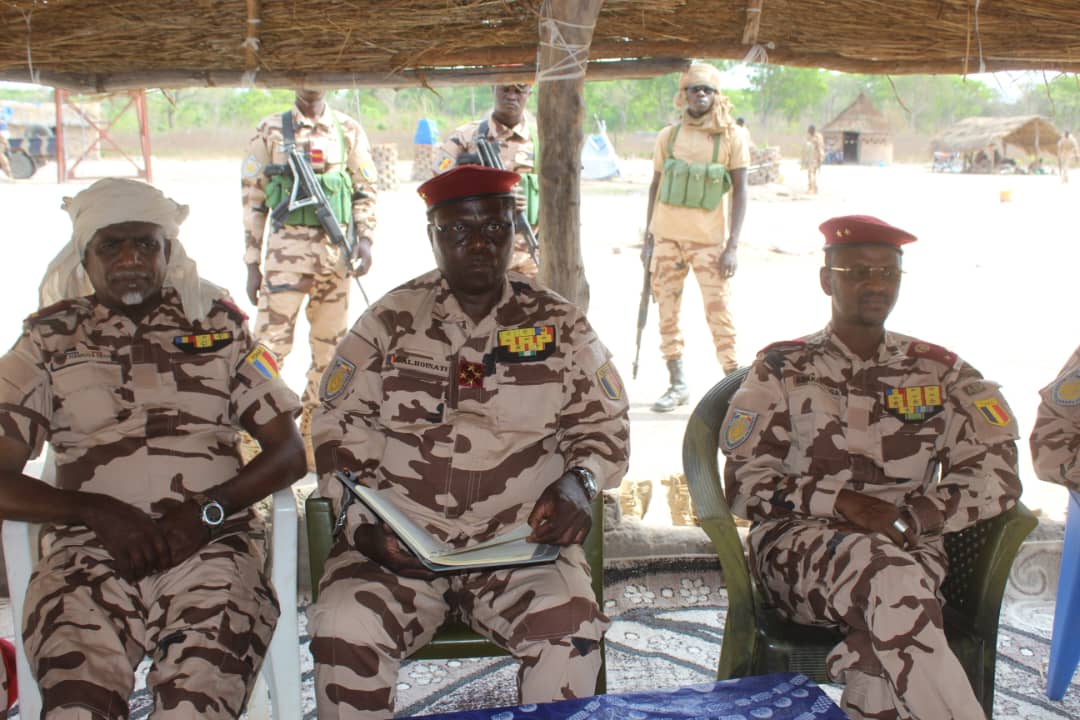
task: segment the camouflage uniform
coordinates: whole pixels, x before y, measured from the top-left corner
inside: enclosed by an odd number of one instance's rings
[[[432,168],[437,175],[453,168],[460,154],[477,152],[476,138],[482,121],[488,122],[487,138],[498,144],[500,157],[505,169],[519,173],[533,173],[535,165],[534,147],[529,128],[531,121],[527,112],[523,112],[521,121],[515,126],[509,127],[500,123],[490,111],[485,118],[467,123],[455,129],[450,137],[435,151]],[[539,270],[529,251],[528,245],[523,234],[518,233],[515,238],[514,250],[509,269],[536,278]]]
[[[242,314],[233,305],[218,300],[205,321],[194,325],[185,318],[177,292],[166,286],[161,304],[138,324],[89,297],[63,301],[28,318],[19,341],[0,361],[0,432],[39,453],[47,440],[56,454],[56,483],[59,488],[111,495],[157,518],[190,496],[233,478],[241,466],[237,442],[239,417],[252,409],[258,426],[299,409],[299,401],[278,376],[268,351],[251,343]],[[217,538],[178,566],[133,583],[115,573],[112,559],[94,533],[84,526],[48,525],[43,529],[43,553],[27,590],[23,628],[27,652],[50,717],[126,718],[135,667],[146,653],[155,661],[147,682],[156,695],[156,718],[238,718],[275,626],[278,611],[275,593],[263,573],[262,530],[250,508],[227,518]]]
[[[310,326],[311,365],[307,373],[307,385],[301,400],[308,410],[318,403],[318,383],[347,327],[349,283],[347,261],[339,247],[330,242],[322,228],[286,225],[269,232],[254,332],[257,339],[268,346],[283,363],[292,348],[295,321],[304,297],[308,298],[306,313]],[[326,168],[315,168],[317,173],[335,170],[344,164],[354,184],[353,216],[358,238],[373,240],[375,225],[375,167],[370,154],[368,140],[359,122],[328,107],[314,123],[295,107],[291,110],[296,143],[299,149],[322,149]],[[269,180],[264,171],[268,164],[285,165],[281,114],[274,114],[262,120],[250,144],[242,170],[242,192],[245,232],[244,264],[259,264],[263,255],[263,235],[268,213],[264,193]],[[342,157],[342,138],[347,156]]]
[[[400,508],[439,539],[458,546],[479,542],[527,520],[540,493],[569,467],[588,467],[602,487],[617,487],[628,460],[627,400],[608,352],[576,307],[518,274],[511,273],[500,302],[478,325],[465,315],[437,270],[393,290],[365,313],[344,340],[323,382],[323,406],[314,413],[313,430],[320,467],[353,469],[364,483],[388,492]],[[349,506],[345,530],[332,550],[310,618],[319,718],[390,718],[400,661],[431,639],[449,613],[454,613],[521,659],[519,688],[524,703],[592,694],[601,657],[595,649],[608,624],[592,593],[589,568],[581,546],[567,546],[552,564],[442,576],[432,581],[404,578],[363,557],[354,547],[357,527],[374,521],[356,502]],[[320,477],[320,492],[340,508],[342,489],[330,474]],[[526,335],[539,341],[530,348],[512,346]]]
[[[7,154],[9,150],[9,144],[7,139],[1,131],[0,134],[0,170],[9,177],[13,177]]]
[[[817,178],[818,171],[825,158],[825,145],[823,135],[816,131],[808,136],[804,148],[802,160],[803,167],[808,171],[808,192],[814,194],[818,193]]]
[[[1034,429],[1030,438],[1030,444],[1034,468],[1039,479],[1063,485],[1072,491],[1080,492],[1080,468],[1077,464],[1077,438],[1080,434],[1080,347],[1072,355],[1055,380],[1040,391],[1042,401],[1039,407]]]
[[[1068,183],[1068,171],[1071,165],[1080,154],[1080,146],[1075,138],[1071,134],[1068,136],[1062,136],[1057,143],[1057,150],[1059,169],[1062,183]]]
[[[727,242],[725,214],[726,200],[711,211],[669,205],[656,200],[649,229],[654,237],[652,261],[652,292],[658,305],[661,352],[667,362],[683,355],[684,340],[679,325],[683,285],[689,270],[693,269],[703,298],[706,318],[711,332],[718,360],[725,371],[734,370],[738,365],[735,354],[735,329],[729,308],[730,293],[729,280],[720,271],[720,259]],[[713,134],[684,122],[675,140],[672,156],[691,162],[712,162],[714,147]],[[721,134],[717,161],[731,171],[749,166],[749,150],[744,133],[732,124]],[[668,126],[659,132],[654,148],[653,159],[655,173],[662,173],[664,162],[668,157],[668,139],[675,126]]]
[[[828,329],[804,340],[771,346],[761,353],[731,403],[720,437],[726,461],[726,490],[733,512],[754,522],[749,537],[752,568],[769,601],[791,620],[805,624],[840,626],[847,639],[831,651],[827,666],[831,678],[846,683],[841,705],[853,718],[979,718],[984,715],[959,662],[948,648],[943,629],[941,585],[948,568],[941,534],[958,531],[1010,508],[1022,492],[1016,471],[1016,424],[997,386],[942,348],[889,332],[873,359],[862,361]],[[837,513],[834,502],[844,488],[906,507],[912,516],[919,543],[906,550],[882,535],[858,531]],[[933,507],[942,513],[945,523],[935,525]]]

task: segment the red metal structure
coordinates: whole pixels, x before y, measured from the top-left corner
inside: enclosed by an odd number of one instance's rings
[[[71,92],[59,88],[54,91],[56,114],[56,127],[55,132],[58,175],[58,182],[63,183],[75,178],[75,169],[92,153],[106,142],[134,166],[136,176],[152,183],[149,128],[146,97],[143,89],[109,94],[105,97],[128,97],[128,102],[109,119],[97,119],[83,107]],[[87,123],[94,133],[93,139],[69,166],[64,139],[64,114],[66,110],[73,111]],[[142,165],[119,145],[110,134],[115,123],[131,109],[135,110],[138,122]],[[84,176],[77,179],[88,179],[93,176]]]

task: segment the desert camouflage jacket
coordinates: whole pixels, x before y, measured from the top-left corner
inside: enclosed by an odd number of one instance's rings
[[[1055,380],[1039,392],[1042,399],[1030,441],[1032,456],[1036,474],[1041,480],[1061,484],[1074,491],[1080,491],[1080,468],[1077,463],[1077,452],[1080,447],[1080,347],[1073,354]]]
[[[462,310],[439,272],[434,270],[399,287],[371,306],[346,336],[322,381],[322,406],[313,416],[312,432],[319,466],[353,470],[365,484],[390,493],[398,506],[441,540],[461,545],[485,539],[527,519],[539,494],[571,466],[591,469],[601,487],[616,487],[627,466],[629,433],[627,399],[611,357],[581,312],[562,298],[511,272],[498,305],[477,325]],[[320,479],[320,492],[339,504],[343,488],[326,472]],[[355,503],[349,511],[350,526],[373,521]]]

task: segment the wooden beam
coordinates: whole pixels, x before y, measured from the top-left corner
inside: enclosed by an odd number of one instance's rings
[[[604,0],[545,0],[541,8],[537,75],[540,194],[541,281],[586,312],[589,304],[589,290],[581,254],[580,215],[581,152],[584,140],[584,85],[593,30]]]
[[[535,62],[512,67],[444,68],[408,70],[392,73],[315,73],[257,72],[254,77],[254,87],[291,89],[299,86],[332,89],[360,87],[406,88],[411,87],[439,87],[506,84],[534,81],[536,73]],[[87,74],[40,72],[40,83],[78,93],[118,92],[144,88],[247,87],[245,71],[147,71],[98,75]],[[684,71],[689,64],[688,60],[672,57],[627,59],[589,63],[586,79],[590,81],[649,78],[659,75]],[[25,71],[0,71],[0,80],[26,82]]]

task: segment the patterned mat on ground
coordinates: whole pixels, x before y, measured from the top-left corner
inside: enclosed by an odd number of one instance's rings
[[[627,561],[606,569],[606,610],[615,620],[607,636],[607,673],[609,693],[623,693],[713,682],[726,610],[726,591],[720,587],[715,559],[683,559]],[[1080,677],[1076,678],[1061,702],[1050,702],[1044,692],[1053,614],[1052,588],[1056,583],[1056,563],[1061,554],[1036,543],[1022,551],[1015,565],[999,632],[995,717],[1063,720],[1080,717]],[[511,659],[503,658],[408,662],[404,665],[398,684],[397,715],[406,716],[517,704],[515,667]],[[312,669],[305,624],[301,614],[302,674],[305,720],[315,719]],[[143,685],[146,667],[142,668],[132,703],[132,718],[146,718],[151,701]],[[0,632],[10,639],[12,632],[10,613],[5,601],[0,609]],[[838,700],[840,689],[826,685],[828,695]]]

